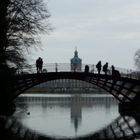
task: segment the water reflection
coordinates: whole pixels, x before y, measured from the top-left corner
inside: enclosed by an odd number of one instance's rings
[[[105,126],[118,116],[119,116],[118,111],[117,101],[111,96],[109,95],[103,95],[79,94],[51,95],[31,95],[31,94],[27,96],[24,95],[20,97],[17,101],[18,110],[14,115],[19,121],[27,127],[28,127],[43,134],[46,134],[50,136],[69,137],[75,137],[89,134],[94,132],[100,129]],[[23,110],[23,104],[26,106],[24,111]],[[30,115],[26,114],[30,111]],[[19,111],[21,110],[22,112]]]
[[[132,139],[139,138],[140,134],[140,129],[139,125],[140,119],[139,117],[121,116],[118,113],[118,104],[116,100],[110,96],[106,95],[78,95],[80,94],[74,95],[67,95],[69,94],[63,95],[33,95],[23,95],[16,100],[17,104],[17,110],[12,117],[0,117],[0,128],[1,132],[7,136],[13,137],[19,139],[29,139],[33,140],[46,139],[95,139],[101,140],[106,139]]]

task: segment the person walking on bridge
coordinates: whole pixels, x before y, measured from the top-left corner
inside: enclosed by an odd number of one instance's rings
[[[107,75],[108,69],[108,62],[106,62],[103,66],[103,71],[105,74],[106,75]]]

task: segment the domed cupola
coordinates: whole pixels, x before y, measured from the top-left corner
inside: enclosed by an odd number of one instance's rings
[[[78,71],[81,71],[82,63],[82,58],[81,60],[78,56],[78,53],[77,48],[74,53],[74,56],[71,60],[71,71],[76,71],[74,72]]]

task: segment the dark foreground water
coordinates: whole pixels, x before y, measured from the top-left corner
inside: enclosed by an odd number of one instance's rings
[[[118,103],[116,99],[110,95],[106,94],[23,94],[15,101],[16,105],[16,112],[11,117],[5,118],[3,117],[5,125],[5,130],[12,131],[13,135],[15,135],[22,139],[34,139],[57,138],[62,139],[60,138],[67,139],[102,139],[134,139],[139,137],[140,132],[139,121],[139,117],[135,118],[130,116],[121,116],[118,112]]]

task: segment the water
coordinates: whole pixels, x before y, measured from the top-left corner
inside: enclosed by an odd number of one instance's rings
[[[98,131],[104,128],[108,125],[119,116],[118,109],[118,103],[115,98],[110,95],[106,94],[51,94],[43,94],[37,93],[39,94],[22,94],[16,101],[17,110],[16,111],[13,115],[18,121],[22,123],[22,125],[30,129],[43,135],[57,137],[73,137],[84,136],[96,133]]]

